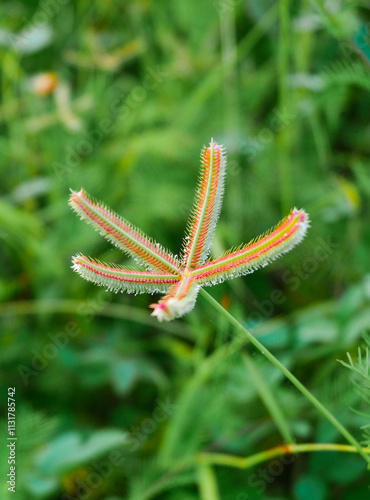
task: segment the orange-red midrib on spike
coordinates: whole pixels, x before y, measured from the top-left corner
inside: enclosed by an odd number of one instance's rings
[[[276,234],[284,230],[288,226],[292,223],[292,219],[296,217],[299,212],[288,215],[285,220],[279,225],[270,233],[251,244],[246,246],[235,252],[233,252],[233,257],[238,257],[236,256],[241,255],[248,249],[248,251],[252,250],[257,247],[262,245],[266,242],[274,238]],[[289,237],[300,228],[302,221],[298,219],[288,232],[284,234],[270,245],[260,250],[265,253],[267,247],[268,250],[275,246],[279,245],[282,239]],[[219,260],[220,263],[230,258],[230,254],[223,257],[222,256]],[[305,215],[304,212],[300,215]]]
[[[141,271],[134,271],[126,270],[123,272],[129,274],[133,273],[131,278],[116,275],[108,271],[116,272],[120,269],[112,268],[98,269],[92,265],[89,265],[88,261],[77,258],[73,260],[75,265],[79,265],[92,272],[97,275],[107,278],[125,282],[129,283],[156,284],[175,284],[178,282],[178,278],[154,278],[148,277],[148,273],[145,273],[145,277],[138,276]]]
[[[205,264],[197,269],[195,276],[197,280],[203,279],[215,275],[224,273],[257,259],[271,250],[277,247],[300,229],[300,222],[297,222],[289,231],[285,233],[279,238],[270,244],[255,252],[254,254],[248,255],[243,258],[242,255],[247,249],[249,251],[253,248],[254,244],[222,258],[215,261],[213,264],[218,264],[218,266],[203,273],[201,273],[202,267],[207,268],[210,263]],[[228,263],[227,260],[231,258],[235,259],[240,254],[240,258]],[[274,236],[272,232],[270,236]]]
[[[73,193],[70,200],[77,205],[86,215],[90,219],[96,223],[100,227],[108,234],[118,241],[149,264],[164,271],[173,271],[169,266],[159,261],[148,253],[141,247],[122,235],[118,231],[112,230],[111,226],[100,218],[77,196]],[[91,206],[111,220],[124,231],[140,242],[153,252],[165,260],[171,265],[176,267],[177,265],[174,259],[173,259],[150,242],[143,236],[103,207],[100,206],[94,203],[83,194],[84,198]]]
[[[193,245],[197,232],[198,225],[202,222],[201,232],[199,233],[195,251],[190,264],[190,267],[194,267],[198,265],[203,251],[205,242],[208,234],[217,197],[220,179],[220,171],[222,155],[221,148],[214,145],[213,168],[211,168],[211,147],[206,148],[203,158],[203,169],[204,173],[201,184],[201,192],[195,213],[195,217],[187,247],[188,254]],[[210,174],[212,177],[210,190],[210,195],[208,199],[206,210],[202,221],[201,219],[203,207],[206,202],[206,196]]]

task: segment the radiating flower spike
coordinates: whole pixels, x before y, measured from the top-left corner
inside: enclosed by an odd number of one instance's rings
[[[196,195],[188,227],[188,236],[185,237],[182,261],[183,265],[189,268],[193,268],[205,262],[209,252],[220,213],[224,191],[225,176],[226,170],[226,157],[224,148],[216,143],[212,139],[209,146],[203,148],[201,155],[201,169],[197,187]]]
[[[112,211],[102,203],[95,200],[91,197],[82,189],[78,192],[71,191],[70,205],[80,216],[80,217],[88,222],[112,243],[131,257],[137,262],[143,265],[148,269],[157,269],[166,272],[172,272],[177,270],[178,266],[177,258],[172,255],[161,246],[129,222]]]
[[[119,266],[115,264],[105,263],[82,255],[78,255],[72,258],[73,265],[72,268],[82,277],[98,285],[106,287],[109,291],[124,291],[128,293],[146,293],[165,292],[169,289],[171,285],[176,284],[180,278],[176,275],[159,272],[140,271],[132,268]]]
[[[271,230],[235,250],[229,250],[221,257],[217,259],[200,266],[190,274],[202,285],[211,285],[222,282],[226,279],[234,278],[251,273],[260,268],[265,266],[282,255],[288,252],[295,246],[301,242],[305,235],[309,226],[309,221],[308,214],[302,210],[297,210],[295,207],[290,214],[281,221]]]
[[[266,265],[290,250],[303,239],[309,226],[309,215],[303,210],[295,209],[271,230],[247,244],[230,250],[218,259],[205,262],[208,254],[221,208],[226,168],[225,150],[212,139],[210,145],[202,150],[202,168],[192,214],[188,227],[189,235],[185,240],[181,261],[163,248],[130,223],[90,197],[84,190],[72,192],[70,204],[73,209],[111,242],[145,267],[145,271],[106,263],[81,255],[73,258],[73,269],[85,279],[114,291],[124,291],[128,293],[148,293],[161,292],[166,294],[159,302],[150,306],[153,310],[152,315],[160,321],[169,321],[182,316],[193,308],[201,286],[207,286],[250,273]]]

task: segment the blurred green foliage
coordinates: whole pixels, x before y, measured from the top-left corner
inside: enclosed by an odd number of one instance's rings
[[[262,271],[211,290],[213,295],[264,342],[360,440],[368,419],[368,399],[353,389],[349,372],[336,362],[363,343],[362,334],[370,323],[370,156],[369,127],[370,101],[370,15],[366,2],[338,0],[328,3],[321,1],[216,0],[203,2],[47,0],[41,1],[2,1],[0,8],[1,99],[0,304],[1,331],[0,352],[2,435],[7,436],[7,389],[15,386],[17,453],[17,495],[7,491],[8,451],[3,437],[0,450],[1,499],[141,499],[190,500],[198,498],[234,500],[331,499],[368,499],[368,479],[364,463],[356,454],[316,453],[295,456],[291,463],[271,461],[247,470],[179,466],[202,450],[249,455],[284,442],[273,413],[244,360],[245,352],[275,398],[296,441],[342,442],[339,435],[282,376],[249,346],[227,349],[235,333],[202,299],[185,319],[162,325],[149,317],[150,296],[114,295],[92,286],[70,271],[70,257],[78,252],[121,264],[123,256],[73,215],[67,204],[69,190],[82,187],[175,252],[179,247],[193,197],[200,148],[213,137],[228,148],[229,168],[225,201],[212,252],[216,255],[241,241],[246,242],[278,221],[292,205],[308,210],[313,224],[305,241],[295,251]]]

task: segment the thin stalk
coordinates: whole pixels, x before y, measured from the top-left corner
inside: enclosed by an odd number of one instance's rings
[[[354,446],[370,467],[370,458],[365,452],[359,443],[352,435],[336,418],[298,379],[265,347],[240,323],[227,311],[210,295],[202,288],[200,292],[207,301],[248,339],[268,360],[282,372],[285,376],[312,404],[342,435],[348,442]]]
[[[200,496],[200,500],[221,500],[218,488],[216,476],[212,468],[209,464],[204,463],[200,463],[198,467],[198,481]]]
[[[196,460],[202,464],[213,465],[218,465],[245,469],[278,456],[286,454],[293,454],[291,455],[302,453],[324,451],[332,451],[358,453],[357,447],[349,445],[344,445],[332,443],[303,443],[301,444],[292,444],[279,446],[245,457],[224,454],[210,453],[201,453],[197,455]],[[370,452],[370,448],[362,448],[362,452],[366,457]]]
[[[203,360],[199,367],[188,382],[177,402],[177,409],[170,422],[163,442],[160,454],[160,462],[166,464],[175,458],[179,445],[180,440],[188,421],[195,396],[201,387],[213,374],[222,361],[241,349],[249,341],[244,337],[237,337],[229,344],[224,344],[213,353]],[[277,427],[286,443],[295,441],[291,433],[285,417],[274,395],[266,385],[255,363],[250,359],[248,359],[248,365],[258,393],[274,420]],[[222,318],[227,322],[228,318]]]
[[[271,415],[282,437],[286,443],[292,443],[296,441],[291,431],[287,420],[273,392],[263,377],[256,363],[244,352],[243,357],[244,361],[248,369],[255,386],[264,404]]]
[[[181,436],[186,426],[195,396],[203,383],[213,374],[220,362],[232,355],[243,347],[248,340],[244,338],[236,338],[229,344],[225,344],[212,354],[205,359],[187,384],[185,388],[182,392],[177,402],[177,409],[169,422],[159,455],[159,462],[167,466],[176,456],[178,452]]]
[[[226,454],[201,452],[194,456],[175,462],[170,469],[166,469],[162,476],[143,493],[139,497],[135,496],[129,500],[149,500],[168,488],[171,481],[177,475],[191,470],[197,465],[204,465],[208,466],[215,465],[245,469],[250,468],[258,464],[272,459],[279,456],[289,454],[293,456],[301,453],[316,452],[335,452],[358,453],[359,449],[355,446],[332,443],[302,443],[298,444],[292,443],[293,444],[280,445],[258,453],[244,457]],[[370,448],[361,448],[366,457],[370,452]],[[207,475],[210,470],[202,471]],[[193,482],[189,476],[189,485]],[[199,467],[198,469],[198,479],[199,477]],[[209,499],[215,497],[205,497]],[[213,479],[209,478],[210,482]]]

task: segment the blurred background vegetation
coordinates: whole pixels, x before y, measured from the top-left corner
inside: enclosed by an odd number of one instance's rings
[[[337,362],[364,345],[363,335],[370,323],[370,139],[370,14],[367,1],[218,0],[201,2],[49,0],[2,1],[0,8],[1,99],[0,300],[1,335],[0,355],[2,427],[0,457],[1,499],[142,499],[309,500],[369,498],[367,467],[357,454],[319,453],[297,455],[288,463],[278,459],[244,470],[221,466],[206,469],[191,460],[201,450],[247,456],[285,442],[271,398],[279,408],[285,426],[297,442],[344,442],[342,438],[262,356],[246,345],[228,349],[235,333],[200,296],[194,311],[177,321],[161,325],[150,317],[151,296],[113,295],[79,278],[70,268],[71,256],[79,252],[117,263],[124,262],[122,254],[76,217],[67,205],[69,190],[83,188],[175,252],[179,250],[197,179],[200,148],[213,137],[228,148],[229,168],[224,205],[212,251],[215,256],[271,227],[293,206],[307,209],[313,222],[307,238],[297,249],[264,270],[212,289],[211,294],[256,335],[365,445],[369,405],[365,390],[356,391],[351,372]],[[15,496],[7,488],[7,388],[16,388],[17,488]]]

